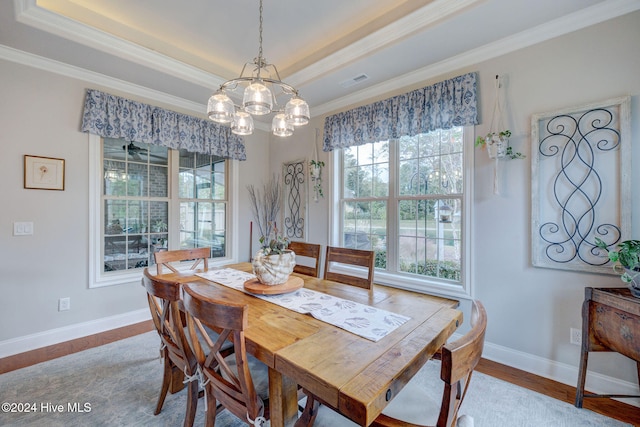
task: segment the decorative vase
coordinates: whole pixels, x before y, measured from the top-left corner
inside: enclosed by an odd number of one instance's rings
[[[286,283],[295,265],[295,252],[288,250],[280,254],[269,254],[267,256],[261,248],[254,257],[252,263],[253,271],[260,283],[267,285],[277,285]]]
[[[630,279],[628,283],[629,288],[633,296],[640,298],[640,270],[625,268],[626,273]]]
[[[317,165],[312,165],[311,168],[311,175],[314,180],[320,178],[321,172],[321,167]]]
[[[507,149],[508,145],[508,139],[504,137],[497,135],[493,135],[490,140],[488,140],[486,144],[487,146],[488,154],[491,159],[502,158],[506,156]]]

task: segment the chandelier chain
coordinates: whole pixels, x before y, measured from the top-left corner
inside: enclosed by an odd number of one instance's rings
[[[263,65],[264,61],[263,56],[263,2],[264,1],[260,0],[259,5],[259,44],[258,67],[259,67],[258,74],[260,70],[260,69]]]

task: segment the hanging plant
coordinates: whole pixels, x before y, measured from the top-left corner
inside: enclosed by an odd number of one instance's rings
[[[314,160],[312,159],[309,163],[311,179],[314,183],[313,188],[315,195],[315,200],[318,201],[318,196],[324,197],[323,193],[322,184],[322,179],[321,172],[322,174],[322,169],[326,164],[322,161]]]
[[[511,135],[510,129],[498,132],[489,132],[485,137],[479,136],[476,138],[475,145],[476,147],[487,148],[489,156],[492,159],[498,158],[521,159],[525,158],[526,156],[519,152],[514,152],[512,147],[509,144],[509,138]]]

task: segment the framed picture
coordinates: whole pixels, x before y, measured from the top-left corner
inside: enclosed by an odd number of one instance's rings
[[[64,190],[65,163],[64,159],[25,155],[24,158],[24,189]]]

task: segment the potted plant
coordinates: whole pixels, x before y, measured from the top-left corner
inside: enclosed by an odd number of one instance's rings
[[[621,275],[621,280],[629,285],[632,294],[637,297],[640,297],[640,240],[628,240],[620,242],[617,246],[617,250],[609,250],[608,245],[599,238],[595,238],[596,246],[607,251],[609,260],[614,263],[613,268],[615,272]]]
[[[490,132],[485,136],[477,136],[475,143],[475,147],[487,148],[490,159],[500,158],[521,159],[526,156],[519,152],[514,153],[512,148],[509,144],[509,139],[511,135],[511,131],[507,129],[499,132]]]
[[[262,193],[251,184],[248,188],[252,210],[260,233],[259,239],[261,247],[252,259],[253,271],[260,283],[268,285],[277,285],[285,283],[292,272],[295,265],[295,254],[288,249],[289,240],[279,233],[275,221],[280,209],[281,193],[280,182],[274,175],[269,182],[263,186]]]

